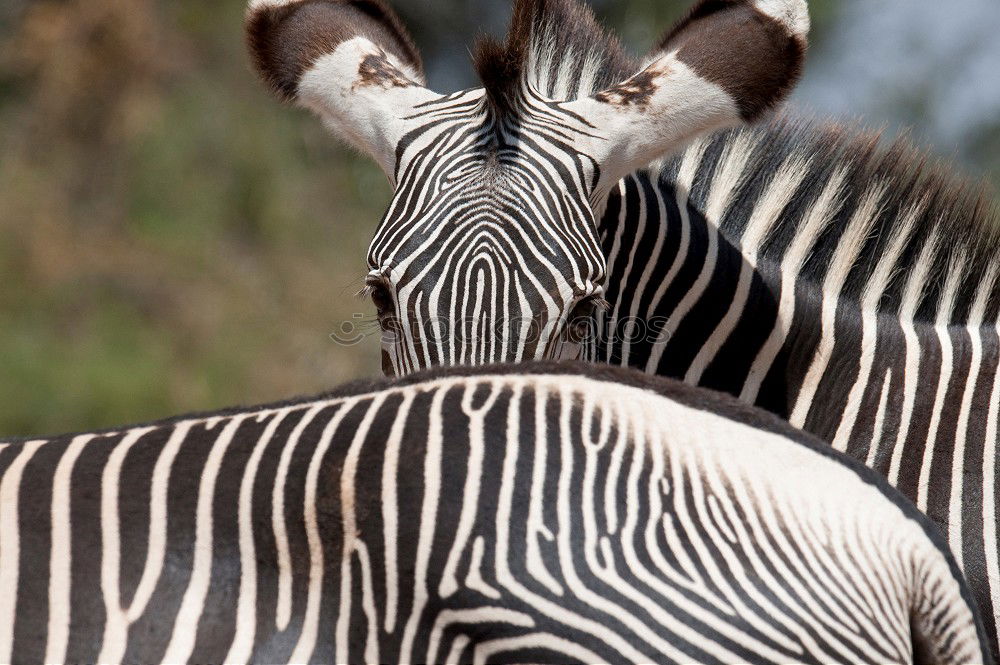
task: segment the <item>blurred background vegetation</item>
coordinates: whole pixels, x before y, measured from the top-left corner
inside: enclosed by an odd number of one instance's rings
[[[366,245],[391,192],[377,168],[335,144],[312,118],[270,99],[250,70],[242,41],[243,0],[5,0],[0,9],[0,435],[47,433],[126,423],[188,411],[276,399],[323,390],[350,378],[378,373],[378,337],[352,347],[337,346],[329,334],[358,313],[371,317],[370,305],[352,297],[362,284]],[[877,0],[811,0],[814,44],[805,81],[792,104],[895,131],[912,124],[918,139],[972,171],[1000,181],[1000,43],[991,33],[1000,22],[997,0]],[[431,85],[442,92],[474,84],[468,51],[478,32],[502,32],[509,10],[508,0],[394,0],[423,50]],[[645,48],[686,8],[688,0],[594,0],[594,8],[637,52]]]

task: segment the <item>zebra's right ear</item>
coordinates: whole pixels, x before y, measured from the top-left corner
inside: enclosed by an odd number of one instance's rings
[[[683,146],[694,137],[716,129],[751,122],[783,100],[799,78],[804,59],[809,22],[806,0],[700,0],[651,53],[640,72],[608,89],[564,104],[564,108],[584,119],[594,130],[581,140],[580,148],[600,163],[602,176],[596,191],[601,192],[627,174]]]
[[[393,182],[398,143],[414,124],[410,118],[418,105],[440,97],[425,87],[420,56],[402,23],[384,0],[251,0],[245,22],[248,45],[258,73],[276,94],[316,113],[339,138],[374,158]]]

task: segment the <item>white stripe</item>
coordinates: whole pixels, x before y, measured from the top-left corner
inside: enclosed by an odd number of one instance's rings
[[[534,633],[526,635],[502,638],[480,642],[474,648],[473,665],[483,665],[497,655],[507,652],[514,652],[525,649],[543,649],[552,653],[565,654],[567,662],[572,661],[587,663],[600,663],[605,661],[600,656],[575,642],[547,633]],[[497,661],[506,662],[510,658],[498,658]]]
[[[328,405],[317,402],[305,413],[292,432],[282,450],[272,495],[272,525],[277,553],[278,571],[278,593],[275,619],[276,627],[280,632],[286,629],[290,621],[292,605],[291,590],[292,567],[288,541],[287,528],[285,520],[284,495],[288,472],[292,456],[302,433],[320,411]]]
[[[807,213],[782,261],[780,269],[781,279],[778,312],[775,323],[767,339],[758,352],[745,381],[739,398],[749,403],[756,402],[760,388],[788,335],[796,308],[795,293],[796,280],[808,256],[810,250],[820,235],[833,219],[842,205],[841,190],[847,173],[841,169],[831,177],[820,196]]]
[[[189,659],[194,648],[200,620],[204,610],[204,602],[208,592],[211,580],[213,541],[213,513],[215,486],[225,453],[239,427],[251,414],[243,413],[231,418],[213,444],[201,473],[196,506],[194,556],[191,576],[173,625],[173,632],[162,661],[169,663],[185,662]]]
[[[367,623],[366,641],[364,655],[366,663],[376,663],[381,662],[379,655],[379,632],[376,602],[373,584],[373,578],[371,562],[367,547],[363,541],[359,540],[355,543],[354,549],[361,571],[362,607]]]
[[[791,157],[781,168],[775,176],[764,195],[759,200],[751,214],[740,242],[740,247],[743,257],[733,298],[726,313],[706,340],[688,369],[684,381],[692,385],[697,385],[708,366],[731,335],[745,311],[757,262],[757,254],[766,235],[781,218],[781,214],[808,173],[809,166],[799,158]]]
[[[860,370],[849,393],[846,405],[832,443],[835,449],[845,451],[854,428],[870,378],[876,354],[877,340],[877,328],[879,303],[893,274],[893,269],[909,240],[921,208],[915,206],[903,220],[880,257],[875,270],[866,284],[860,307],[860,315],[862,320],[861,335]],[[869,450],[866,456],[874,454]]]
[[[70,517],[71,501],[70,485],[74,465],[87,443],[95,438],[95,434],[85,434],[74,437],[61,457],[54,474],[52,495],[51,516],[50,574],[48,594],[49,610],[45,658],[45,663],[61,663],[65,661],[69,635],[71,611],[70,607],[72,540]]]
[[[136,621],[144,612],[153,594],[164,564],[166,547],[167,517],[167,501],[169,478],[174,460],[194,421],[186,421],[177,424],[160,454],[154,467],[150,493],[150,510],[148,543],[146,557],[142,573],[127,614],[127,619],[130,623]]]
[[[25,442],[20,452],[3,474],[0,484],[0,551],[0,631],[0,663],[12,663],[13,635],[19,582],[20,530],[18,509],[20,488],[23,470],[35,453],[47,441],[41,440]]]
[[[694,178],[708,145],[707,140],[702,139],[691,146],[685,153],[677,175],[675,189],[675,201],[678,209],[681,235],[678,250],[666,275],[658,287],[651,301],[647,317],[649,319],[665,294],[667,289],[676,277],[684,263],[690,250],[691,226],[687,205]],[[656,339],[645,369],[647,374],[655,374],[663,351],[657,352],[657,347],[665,347],[669,340],[662,329]],[[613,252],[607,260],[610,266],[614,258]],[[610,344],[607,356],[610,360]]]
[[[640,304],[660,257],[668,234],[666,233],[667,211],[662,189],[654,184],[652,188],[661,228],[657,231],[654,246],[645,261],[646,265],[631,297],[631,307],[628,315],[630,321],[638,321]],[[622,355],[621,366],[628,366],[631,353],[632,339],[626,335],[622,340]],[[636,234],[633,246],[637,245],[644,232],[647,214],[640,212],[642,225]],[[646,201],[645,188],[640,186],[639,188],[644,206]],[[623,292],[626,284],[625,280],[620,280]],[[648,330],[644,330],[644,337],[648,335]],[[630,262],[633,260],[630,254]]]
[[[121,535],[119,519],[119,497],[121,468],[128,453],[141,436],[155,430],[154,426],[132,430],[115,446],[102,473],[101,488],[101,525],[102,547],[101,586],[105,604],[106,620],[98,663],[121,663],[126,647],[129,622],[127,614],[121,603],[120,582]]]
[[[873,468],[876,460],[877,454],[884,436],[883,426],[888,400],[888,394],[892,379],[892,369],[888,368],[885,373],[875,420],[873,428],[873,435],[869,447],[868,454],[866,460],[866,466]]]
[[[544,521],[544,500],[545,476],[547,469],[547,446],[539,444],[534,446],[534,453],[531,478],[531,487],[527,523],[525,527],[526,548],[525,565],[527,572],[553,595],[562,596],[564,590],[548,569],[542,556],[539,538],[543,538],[550,543],[555,537]],[[510,456],[511,447],[516,445],[516,439],[520,433],[522,388],[517,388],[510,402],[507,423],[507,449]],[[548,398],[547,392],[539,390],[535,396],[536,408],[534,416],[536,441],[542,442],[547,440],[548,423],[545,412],[545,404]],[[518,451],[516,447],[512,456],[516,457]],[[511,473],[516,473],[512,466]]]
[[[705,211],[708,244],[701,270],[694,283],[685,294],[665,323],[656,339],[646,371],[657,369],[671,338],[706,291],[713,275],[719,256],[719,225],[735,191],[741,184],[745,167],[750,155],[750,139],[748,135],[742,135],[726,146],[713,180]],[[686,206],[688,194],[678,186],[678,207]]]
[[[802,384],[789,420],[792,425],[802,428],[810,411],[817,391],[831,359],[836,344],[835,333],[836,316],[841,294],[848,276],[863,247],[871,228],[880,214],[880,204],[886,189],[882,183],[869,189],[853,214],[843,235],[838,241],[836,250],[822,286],[821,339]]]
[[[954,348],[949,326],[959,286],[965,272],[963,263],[957,262],[949,266],[949,271],[938,306],[934,331],[939,340],[942,358],[934,402],[932,407],[931,418],[919,474],[916,506],[923,512],[927,512],[929,486],[941,418],[945,408],[944,401],[947,394],[953,371]]]
[[[428,430],[423,475],[424,493],[419,520],[419,532],[413,576],[413,591],[411,611],[404,630],[399,656],[402,662],[414,662],[413,645],[418,624],[428,599],[427,582],[428,565],[433,538],[436,528],[436,511],[440,501],[441,467],[443,439],[442,404],[447,392],[447,388],[436,388],[428,412]]]
[[[362,564],[362,605],[368,620],[368,632],[366,637],[365,660],[370,663],[379,662],[377,651],[377,621],[369,601],[371,597],[365,585],[367,550],[360,554],[363,545],[356,513],[356,479],[360,454],[374,419],[385,400],[385,395],[378,395],[369,404],[346,453],[340,478],[340,502],[342,513],[342,548],[340,573],[340,603],[335,629],[335,662],[348,663],[348,636],[352,597],[351,558],[357,551]],[[324,436],[323,442],[311,461],[307,479],[306,497],[307,533],[310,542],[311,560],[309,593],[303,635],[308,627],[310,641],[314,644],[318,628],[319,604],[324,570],[322,545],[317,520],[316,491],[322,457],[331,443],[332,433],[349,410],[345,405],[328,428],[331,437]],[[309,661],[312,648],[306,650],[300,638],[291,662]]]
[[[483,471],[482,466],[485,453],[485,418],[499,397],[501,388],[494,384],[490,384],[490,394],[479,409],[472,410],[472,399],[478,387],[482,385],[477,382],[471,382],[464,391],[461,405],[464,414],[469,417],[469,430],[468,435],[469,451],[459,520],[439,586],[438,592],[441,598],[446,598],[459,589],[456,575],[459,559],[465,550],[478,509],[478,498]]]
[[[984,280],[984,286],[979,289],[971,309],[967,325],[971,346],[971,358],[956,428],[955,445],[952,458],[951,489],[949,505],[948,532],[949,544],[959,566],[963,568],[962,537],[963,516],[962,511],[965,476],[963,472],[965,465],[965,452],[968,441],[970,420],[972,416],[971,407],[982,365],[983,349],[983,331],[981,327],[983,322],[988,299],[992,292],[991,288],[1000,269],[1000,265],[993,265]],[[993,501],[992,495],[983,495],[984,503]],[[984,458],[983,467],[990,465],[988,458]]]
[[[298,640],[289,661],[291,663],[301,663],[310,661],[314,651],[318,630],[318,621],[323,589],[324,564],[323,545],[319,530],[317,499],[317,489],[320,467],[336,432],[343,419],[360,400],[350,400],[343,403],[324,428],[316,447],[311,454],[306,474],[303,504],[303,518],[309,553],[308,583],[303,621]],[[367,432],[367,427],[361,427],[358,431],[348,453],[341,481],[341,508],[344,512],[344,521],[354,518],[347,506],[353,507],[353,497],[349,504],[344,498],[343,482],[349,470],[353,473],[354,469],[347,466],[352,463],[352,452]],[[350,561],[353,533],[345,533],[343,544],[343,559]],[[342,585],[350,585],[350,578],[342,569]],[[339,657],[340,642],[338,618],[337,645]],[[336,662],[341,663],[347,662],[346,658],[337,657]],[[387,397],[383,394],[374,399],[380,402]],[[357,453],[353,453],[353,462],[355,466]],[[369,413],[373,415],[374,409],[370,409]],[[370,423],[369,414],[365,418]]]
[[[846,450],[855,426],[869,382],[876,354],[878,312],[862,307],[858,313],[861,319],[861,342],[859,359],[859,370],[848,394],[844,409],[840,417],[838,426],[831,443],[834,448],[842,452]]]
[[[447,656],[443,662],[449,665],[457,665],[460,663],[459,658],[470,642],[470,638],[464,634],[460,634],[455,637]]]
[[[473,542],[471,559],[465,581],[466,587],[482,594],[487,597],[495,600],[501,598],[501,593],[487,583],[482,577],[482,564],[484,552],[484,540],[482,536],[477,536]]]
[[[617,336],[618,319],[622,309],[622,300],[628,296],[635,296],[642,293],[641,288],[637,289],[635,294],[628,294],[626,287],[633,268],[637,247],[643,236],[649,216],[644,188],[634,175],[628,175],[617,184],[621,197],[621,201],[614,244],[611,251],[611,256],[617,256],[622,247],[622,240],[626,226],[628,181],[632,181],[637,190],[638,206],[636,217],[639,221],[639,226],[634,232],[629,247],[625,270],[617,278],[620,286],[616,302],[612,304],[608,329],[611,336]],[[627,366],[630,345],[625,334],[622,339],[622,365]],[[647,264],[647,270],[650,270],[657,254],[655,249]],[[608,344],[608,361],[611,357],[611,350],[615,344]],[[662,232],[657,239],[657,244],[662,243]],[[632,297],[633,302],[637,304],[639,297]]]
[[[253,488],[260,462],[267,447],[279,425],[290,410],[282,410],[274,413],[254,448],[245,468],[240,487],[238,512],[240,565],[240,588],[237,606],[235,633],[227,655],[222,662],[231,663],[241,663],[250,661],[255,640],[257,617],[257,565],[253,528]]]
[[[468,609],[443,609],[437,614],[428,639],[428,645],[426,654],[422,662],[430,663],[441,662],[437,657],[443,635],[447,629],[457,624],[492,624],[504,624],[524,628],[535,628],[535,623],[532,617],[526,614],[502,607],[487,606]]]
[[[395,630],[399,587],[398,566],[398,552],[397,548],[399,515],[397,486],[398,480],[400,447],[405,424],[416,393],[411,389],[403,394],[403,400],[398,409],[385,446],[384,463],[383,467],[381,504],[383,527],[383,540],[386,578],[385,585],[385,631],[391,635]]]
[[[995,371],[989,405],[983,461],[984,472],[983,477],[983,532],[982,541],[985,547],[986,568],[994,619],[1000,618],[1000,547],[996,546],[998,540],[996,507],[997,503],[996,486],[997,475],[1000,464],[1000,453],[997,446],[998,428],[998,410],[1000,410],[1000,366]],[[1000,341],[1000,321],[996,325],[997,340]]]
[[[898,485],[899,475],[903,454],[905,450],[915,403],[921,364],[920,341],[914,325],[914,318],[930,274],[937,243],[937,236],[932,236],[925,242],[913,271],[909,275],[903,294],[899,317],[905,340],[904,353],[904,400],[900,423],[893,450],[888,479],[893,486]]]
[[[606,527],[609,535],[614,535],[619,528],[618,501],[616,496],[622,464],[627,450],[631,448],[631,443],[627,437],[627,432],[622,428],[618,428],[618,434],[610,456],[607,472],[603,501],[605,512]]]

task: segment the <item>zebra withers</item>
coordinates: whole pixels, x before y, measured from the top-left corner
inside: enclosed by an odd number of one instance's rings
[[[480,46],[476,63],[486,88],[440,98],[395,76],[354,91],[354,82],[372,75],[328,68],[336,40],[322,38],[338,20],[330,5],[251,5],[251,42],[263,73],[288,96],[319,111],[350,141],[354,123],[367,121],[373,93],[412,98],[416,108],[393,124],[377,113],[368,127],[395,126],[401,138],[381,159],[397,192],[369,250],[370,289],[385,330],[383,368],[397,374],[432,365],[567,355],[633,367],[725,391],[779,414],[878,470],[943,528],[977,596],[996,655],[1000,598],[1000,289],[1000,224],[993,205],[902,143],[881,150],[876,136],[797,120],[724,133],[691,144],[680,156],[624,165],[603,152],[600,134],[648,143],[619,151],[643,161],[651,142],[665,152],[695,131],[735,120],[712,102],[717,81],[747,119],[778,100],[796,77],[808,24],[804,2],[701,2],[641,63],[630,59],[581,4],[571,0],[518,0],[507,41]],[[383,6],[383,16],[364,28],[416,85],[419,59],[399,23]],[[653,91],[678,94],[671,108],[683,122],[662,129],[672,113],[636,118],[629,133],[616,123],[615,109],[656,111]],[[655,75],[672,56],[701,77],[675,88]],[[320,100],[315,91],[349,90]]]
[[[111,431],[0,443],[0,662],[487,662],[985,662],[989,655],[960,571],[929,520],[874,473],[770,416],[724,396],[622,370],[545,365],[440,371],[389,383],[359,384],[310,400],[186,417]]]

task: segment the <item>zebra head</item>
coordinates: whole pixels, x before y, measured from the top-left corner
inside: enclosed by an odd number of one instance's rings
[[[593,309],[601,306],[607,263],[596,226],[610,191],[622,177],[678,149],[698,134],[751,121],[780,101],[798,78],[809,20],[804,0],[701,0],[643,61],[631,60],[577,0],[517,0],[507,39],[480,41],[474,59],[483,87],[443,96],[425,86],[420,57],[402,23],[383,0],[252,0],[247,17],[248,42],[259,73],[279,95],[317,113],[336,136],[373,157],[389,178],[395,194],[369,248],[367,285],[383,329],[383,370],[394,375],[433,365],[472,364],[573,356]]]

